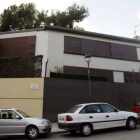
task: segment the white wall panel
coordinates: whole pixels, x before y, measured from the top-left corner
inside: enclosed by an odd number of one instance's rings
[[[124,83],[124,73],[122,72],[114,72],[116,71],[113,72],[114,82],[123,83]]]

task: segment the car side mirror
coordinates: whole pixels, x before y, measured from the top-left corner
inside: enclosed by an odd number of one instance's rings
[[[16,115],[16,119],[20,119],[22,118],[18,115]]]

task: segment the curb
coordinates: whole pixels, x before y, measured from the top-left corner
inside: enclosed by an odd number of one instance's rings
[[[66,131],[58,131],[54,132],[49,133],[51,134],[58,134],[69,133]]]

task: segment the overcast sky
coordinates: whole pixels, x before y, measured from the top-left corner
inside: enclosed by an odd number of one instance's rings
[[[133,38],[134,34],[134,26],[140,24],[140,0],[2,0],[0,6],[0,12],[1,14],[3,10],[9,6],[14,4],[18,5],[22,3],[26,3],[33,2],[35,3],[38,10],[47,10],[51,11],[53,9],[66,10],[64,9],[75,2],[80,5],[84,5],[89,8],[90,12],[90,16],[78,25],[84,28],[88,31],[101,33],[113,35],[126,37]],[[137,29],[137,34],[140,35],[140,26],[138,26]]]

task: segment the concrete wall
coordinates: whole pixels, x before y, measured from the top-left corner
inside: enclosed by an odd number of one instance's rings
[[[57,122],[57,115],[65,112],[73,106],[78,104],[91,102],[106,102],[111,104],[121,110],[126,110],[131,111],[131,108],[135,99],[140,98],[140,91],[139,84],[123,83],[118,83],[98,82],[91,82],[91,95],[89,98],[88,81],[86,80],[77,80],[59,79],[47,78],[45,79],[44,88],[44,101],[43,114],[44,118],[47,118],[53,122]]]
[[[13,78],[9,79],[7,78],[5,79],[0,79],[0,108],[17,108],[22,110],[28,114],[34,117],[40,117],[42,118],[43,100],[44,79],[45,78]],[[30,87],[32,83],[37,83],[38,85],[38,89],[34,90]]]
[[[38,32],[37,31],[36,40],[36,50],[35,55],[43,55],[42,68],[42,77],[45,77],[45,70],[46,62],[49,56],[48,55],[48,32],[42,31]]]
[[[105,39],[103,39],[92,37],[85,36],[81,35],[77,35],[66,33],[51,31],[45,31],[48,32],[48,53],[47,55],[50,57],[48,65],[47,73],[47,77],[51,76],[50,75],[50,70],[53,71],[55,66],[63,67],[64,65],[67,66],[86,67],[87,67],[87,64],[84,59],[84,56],[80,55],[78,55],[68,54],[64,53],[64,36],[69,36],[82,38],[95,40],[109,42],[116,43],[120,44],[131,45],[137,48],[138,46],[139,48],[139,44],[135,44],[131,43],[117,41]],[[132,72],[133,68],[135,72],[138,72],[139,68],[139,62],[122,60],[113,59],[98,57],[92,57],[90,64],[90,66],[91,68],[104,69],[118,71],[128,71]],[[140,55],[139,53],[139,49],[137,49],[138,56]],[[44,55],[46,55],[46,51],[45,53],[44,51]]]

